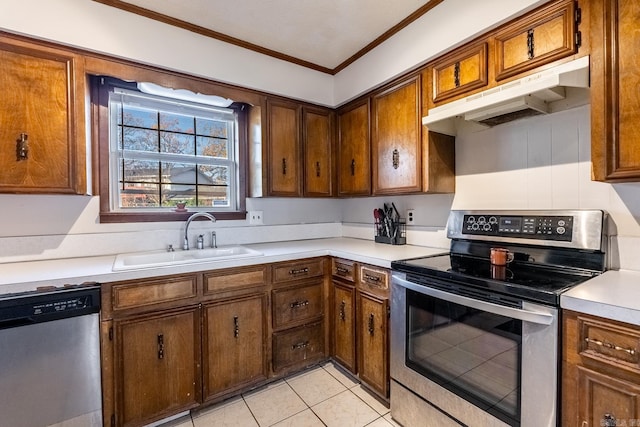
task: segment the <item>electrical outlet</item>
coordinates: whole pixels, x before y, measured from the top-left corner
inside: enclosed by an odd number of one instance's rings
[[[413,209],[408,209],[407,212],[407,224],[410,225],[411,225],[415,224],[415,210]]]
[[[263,225],[263,211],[249,211],[249,223],[252,225]]]

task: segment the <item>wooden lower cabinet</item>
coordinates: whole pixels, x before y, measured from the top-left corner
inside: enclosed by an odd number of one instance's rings
[[[324,358],[324,331],[322,322],[312,324],[284,331],[273,333],[273,353],[272,357],[273,371],[277,373],[285,372],[302,367],[307,366],[319,361]]]
[[[203,328],[203,400],[207,401],[240,389],[249,385],[267,378],[266,341],[265,313],[267,305],[267,299],[265,293],[226,301],[212,303],[204,306]]]
[[[384,397],[388,397],[389,387],[389,377],[388,305],[388,299],[379,298],[365,293],[358,292],[357,324],[358,346],[358,369],[361,380],[372,389]]]
[[[156,314],[140,316],[114,322],[116,355],[116,365],[115,388],[118,392],[116,404],[116,425],[141,425],[197,406],[201,399],[200,342],[200,307],[192,307],[184,309],[164,311]]]
[[[340,364],[353,373],[357,373],[356,356],[355,290],[353,286],[345,285],[339,282],[333,281],[333,326],[334,348],[333,356]]]

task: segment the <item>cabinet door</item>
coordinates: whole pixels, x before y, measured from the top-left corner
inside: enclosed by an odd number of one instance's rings
[[[201,401],[200,334],[200,309],[196,308],[166,311],[159,314],[148,315],[126,320],[115,321],[116,369],[116,388],[118,406],[116,410],[117,425],[141,425],[196,406]]]
[[[577,19],[576,8],[574,0],[570,0],[553,4],[549,7],[544,7],[537,10],[512,23],[497,33],[495,37],[496,51],[496,82],[551,62],[574,54],[578,52],[579,37],[577,33]]]
[[[2,119],[0,129],[0,192],[25,193],[49,193],[84,194],[86,190],[84,134],[83,129],[82,103],[84,87],[84,75],[81,62],[73,54],[35,45],[14,42],[7,38],[0,38],[0,86],[4,90],[0,100],[0,115]]]
[[[466,93],[472,90],[486,86],[488,82],[487,65],[487,42],[481,44],[457,50],[439,60],[432,65],[433,75],[433,103],[439,103],[443,101]]]
[[[266,340],[265,316],[266,300],[266,295],[256,295],[250,297],[208,305],[204,307],[203,356],[204,400],[245,387],[250,384],[267,378],[267,367],[265,354]]]
[[[272,336],[272,343],[273,353],[272,357],[273,371],[278,374],[293,371],[310,365],[324,358],[325,354],[323,323],[320,322],[279,332],[274,332]]]
[[[385,194],[414,193],[421,190],[421,158],[420,75],[389,89],[373,97],[373,132],[372,141],[373,165],[373,191],[374,195]]]
[[[579,425],[587,427],[610,426],[629,426],[633,422],[640,420],[640,386],[621,380],[578,366]]]
[[[640,34],[637,30],[640,19],[640,0],[597,0],[590,3],[591,13],[591,135],[593,174],[594,180],[613,182],[640,181],[640,106],[638,102],[638,94],[640,90],[640,74],[638,74],[638,53],[640,49]]]
[[[389,390],[389,355],[388,332],[388,300],[378,298],[362,293],[358,293],[357,331],[358,335],[358,371],[361,380],[373,390],[386,398]]]
[[[370,139],[369,130],[369,100],[365,99],[347,107],[338,113],[338,132],[339,136],[338,143],[338,196],[366,196],[371,194]]]
[[[302,195],[300,136],[300,106],[295,103],[277,100],[268,100],[267,107],[269,136],[268,143],[268,196],[293,196],[298,197]]]
[[[334,357],[340,364],[352,372],[356,374],[356,356],[355,301],[355,291],[354,287],[345,285],[334,281],[334,294],[333,298],[334,306],[334,320],[333,324],[334,344]]]
[[[315,197],[331,197],[334,191],[333,166],[333,154],[334,116],[330,109],[303,107],[303,116],[304,168],[304,195]]]

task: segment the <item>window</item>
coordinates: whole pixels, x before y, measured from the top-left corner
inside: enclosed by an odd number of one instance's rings
[[[244,122],[241,108],[226,108],[148,94],[137,90],[137,85],[108,79],[99,79],[101,87],[101,106],[108,111],[107,138],[101,138],[101,144],[108,144],[108,150],[101,146],[101,153],[108,153],[100,163],[102,168],[108,167],[108,181],[101,170],[101,183],[107,185],[101,185],[101,222],[184,220],[175,213],[183,212],[182,203],[189,214],[198,211],[214,212],[220,218],[220,213],[237,213],[244,209],[244,193],[240,185],[240,175],[245,169],[241,164],[242,126]],[[108,194],[106,203],[102,198]],[[105,124],[101,126],[103,134]]]

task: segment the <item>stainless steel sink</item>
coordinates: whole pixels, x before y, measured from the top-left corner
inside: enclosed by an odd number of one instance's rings
[[[232,259],[262,256],[264,253],[241,246],[227,246],[218,248],[183,250],[173,252],[163,251],[158,251],[122,254],[117,255],[113,267],[113,271],[156,267],[196,263],[212,262]]]

